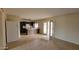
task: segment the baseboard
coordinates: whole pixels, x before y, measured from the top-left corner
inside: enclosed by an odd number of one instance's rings
[[[79,45],[79,44],[69,41],[65,40],[55,37],[55,39],[63,40],[64,41],[70,43],[77,45]]]
[[[0,50],[7,50],[7,47],[0,47]]]

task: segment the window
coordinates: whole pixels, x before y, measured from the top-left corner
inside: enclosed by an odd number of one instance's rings
[[[53,22],[50,23],[51,25],[50,29],[51,27],[50,31],[51,29],[50,36],[54,35],[53,34]]]
[[[47,34],[49,37],[50,33],[50,21],[48,21],[47,24],[48,28],[47,26]]]
[[[35,29],[38,29],[38,23],[35,23],[34,25]]]
[[[28,24],[26,24],[25,28],[28,29],[30,29],[30,25]]]
[[[43,23],[43,33],[46,34],[47,34],[47,23],[45,23],[47,22]]]

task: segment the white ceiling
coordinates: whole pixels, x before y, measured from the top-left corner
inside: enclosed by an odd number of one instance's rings
[[[39,19],[49,17],[56,16],[64,14],[72,13],[77,12],[79,12],[79,9],[77,8],[7,8],[7,14],[21,16],[23,18],[34,20],[35,19]]]

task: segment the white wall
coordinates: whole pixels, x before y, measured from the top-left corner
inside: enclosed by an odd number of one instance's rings
[[[10,42],[18,40],[20,36],[20,22],[21,18],[17,16],[13,15],[7,15],[7,19],[6,23],[7,27],[7,42]]]
[[[16,21],[8,21],[6,22],[7,26],[7,42],[10,42],[18,40],[19,37],[18,34],[19,36],[18,31],[18,22]]]
[[[65,15],[54,17],[55,23],[55,37],[59,39],[60,39],[71,42],[77,44],[79,44],[79,13],[75,13],[73,14]]]

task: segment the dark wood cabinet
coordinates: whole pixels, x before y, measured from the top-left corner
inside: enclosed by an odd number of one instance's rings
[[[25,28],[22,27],[27,25],[25,24],[28,24],[33,27],[34,26],[34,22],[29,22],[21,21],[20,24],[20,34],[23,35],[21,34],[26,35],[28,34],[28,30]]]

